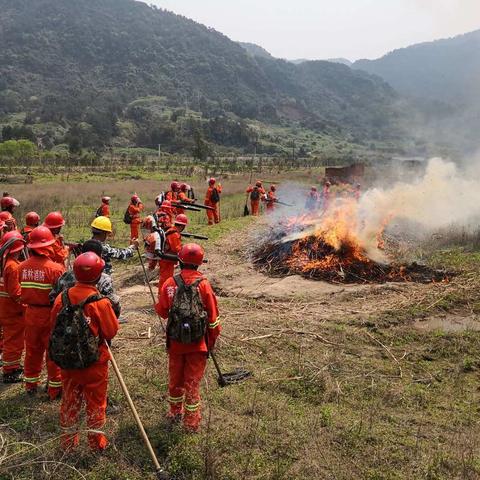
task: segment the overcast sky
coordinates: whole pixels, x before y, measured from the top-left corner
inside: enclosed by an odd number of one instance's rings
[[[425,41],[453,36],[480,28],[480,0],[146,0],[146,3],[154,4],[193,19],[224,33],[233,40],[251,42],[261,45],[276,57],[291,59],[299,58],[316,59],[343,57],[353,60],[361,58],[376,58],[394,49]]]

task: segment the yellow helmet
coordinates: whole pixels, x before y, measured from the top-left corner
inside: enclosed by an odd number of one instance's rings
[[[100,216],[95,218],[91,224],[91,227],[94,229],[106,232],[112,233],[112,224],[109,218],[104,216]]]

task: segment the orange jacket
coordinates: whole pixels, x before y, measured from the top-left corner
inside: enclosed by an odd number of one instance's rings
[[[207,330],[209,347],[212,349],[221,330],[219,319],[218,305],[216,297],[208,280],[205,278],[198,287],[203,304],[208,316]],[[159,300],[156,306],[156,311],[162,318],[167,319],[169,311],[172,306],[175,293],[177,286],[173,276],[164,283],[159,294]],[[204,338],[198,342],[190,344],[185,344],[172,340],[169,341],[169,353],[182,354],[198,352],[207,352],[208,348]],[[202,276],[199,271],[185,269],[180,273],[186,285],[189,285]]]
[[[19,267],[21,263],[19,260],[8,256],[3,271],[3,275],[0,279],[0,317],[1,319],[13,317],[23,314],[23,308],[20,301],[21,293],[21,287],[19,281]]]
[[[69,249],[65,246],[63,242],[63,238],[57,236],[56,241],[52,246],[54,251],[54,255],[52,258],[53,261],[59,264],[64,265],[66,260],[68,257],[69,253]]]
[[[110,302],[106,297],[97,302],[93,302],[84,306],[84,315],[89,321],[89,327],[94,335],[100,338],[99,350],[100,356],[98,362],[107,362],[110,358],[107,347],[102,340],[109,341],[114,338],[118,331],[119,327],[118,321]],[[92,295],[100,294],[94,285],[78,283],[68,291],[70,302],[75,305]],[[51,326],[53,330],[58,313],[62,310],[62,294],[59,294],[56,299],[50,317]]]
[[[128,208],[129,213],[132,218],[132,223],[134,224],[138,223],[139,224],[142,222],[141,215],[140,215],[144,208],[144,205],[141,203],[135,205],[131,203]]]
[[[179,197],[177,193],[178,192],[169,191],[165,193],[165,200],[172,201],[177,201]]]
[[[165,233],[166,239],[164,252],[170,254],[177,254],[180,252],[182,245],[182,238],[180,233],[177,228],[174,226],[167,229]]]
[[[222,192],[222,186],[218,184],[219,185],[211,186],[209,187],[206,192],[205,198],[204,205],[211,206],[215,206],[218,204],[211,201],[211,199],[213,190],[216,189],[219,194],[223,193]]]
[[[102,217],[103,216],[109,217],[110,215],[110,208],[108,204],[106,204],[102,203],[101,207],[99,209]]]
[[[271,191],[270,191],[265,195],[267,195],[265,200],[267,208],[271,209],[275,208],[275,203],[277,199],[276,196],[275,192]],[[266,197],[261,197],[264,198]]]
[[[178,200],[184,202],[190,203],[194,203],[194,200],[189,198],[185,192],[180,192],[178,195]]]
[[[265,193],[265,189],[262,187],[257,187],[259,194],[259,198],[256,200],[250,199],[255,202],[257,201],[260,201]],[[247,194],[250,194],[257,188],[254,186],[249,186],[246,191]],[[250,198],[251,198],[251,194],[250,196]]]
[[[49,323],[50,312],[50,305],[49,294],[54,285],[65,271],[65,267],[52,261],[49,257],[32,255],[29,259],[21,263],[18,270],[21,287],[21,302],[27,305],[25,316],[26,326],[41,326]]]

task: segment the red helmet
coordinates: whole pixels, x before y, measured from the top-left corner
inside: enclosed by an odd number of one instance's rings
[[[12,222],[13,221],[13,217],[10,212],[6,211],[2,211],[1,213],[0,211],[0,220],[7,224]]]
[[[40,221],[40,217],[37,213],[32,211],[32,212],[27,213],[25,218],[26,224],[27,226],[34,227],[38,226],[38,225]]]
[[[54,244],[56,240],[50,229],[44,226],[40,226],[33,229],[29,236],[29,241],[27,245],[28,248],[34,249],[46,247]]]
[[[176,181],[172,182],[170,186],[172,191],[174,191],[174,192],[179,190],[180,188],[180,183]]]
[[[104,203],[107,204],[110,202],[111,198],[112,197],[107,196],[103,196],[101,200],[103,204]]]
[[[177,215],[174,223],[177,225],[181,225],[186,226],[188,225],[188,220],[187,216],[183,214],[178,214],[180,215]]]
[[[16,230],[6,233],[3,237],[0,246],[4,246],[7,242],[12,241],[12,243],[8,249],[8,253],[15,253],[20,251],[25,248],[25,241],[21,233]]]
[[[194,243],[190,243],[183,246],[180,251],[178,255],[179,260],[184,264],[189,265],[194,265],[198,266],[202,265],[204,256],[204,249],[199,245]]]
[[[74,262],[73,269],[75,277],[78,282],[89,283],[96,283],[100,277],[105,266],[105,261],[93,252],[87,252],[78,256]]]
[[[131,198],[131,202],[133,203],[137,203],[140,202],[140,197],[136,194],[134,194]]]
[[[211,185],[214,185],[216,183],[216,179],[212,177],[213,178],[210,178],[208,182],[210,186]]]
[[[171,213],[173,209],[172,206],[171,202],[169,200],[165,200],[161,205],[160,210],[167,213]]]
[[[276,191],[276,186],[275,185],[271,185],[270,188],[271,191],[274,192]]]
[[[50,229],[55,229],[63,227],[65,225],[65,221],[61,213],[62,212],[56,211],[57,212],[52,212],[47,215],[42,225]]]
[[[183,182],[180,186],[180,190],[183,192],[185,192],[189,190],[190,190],[190,186],[188,184],[184,183]]]
[[[2,197],[0,201],[0,206],[2,209],[6,209],[12,207],[18,207],[20,204],[15,198],[8,196],[4,197]]]

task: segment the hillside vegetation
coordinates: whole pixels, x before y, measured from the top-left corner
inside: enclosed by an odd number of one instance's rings
[[[193,138],[196,132],[209,143],[247,150],[259,139],[250,121],[255,120],[265,125],[307,128],[323,134],[358,142],[401,138],[403,133],[399,126],[404,116],[395,91],[379,78],[329,62],[307,62],[298,66],[286,61],[249,55],[243,48],[220,33],[180,16],[131,0],[87,0],[80,2],[66,2],[62,0],[0,0],[2,14],[0,34],[0,126],[28,125],[48,149],[58,143],[68,143],[72,150],[84,147],[95,148],[114,145],[156,148],[159,143],[171,151],[191,150],[195,145]]]
[[[394,51],[377,60],[361,60],[354,63],[353,68],[362,70],[381,77],[401,94],[413,98],[420,114],[419,123],[428,127],[426,133],[438,141],[473,150],[478,148],[478,130],[480,126],[480,29],[473,32],[451,38],[416,45]]]

